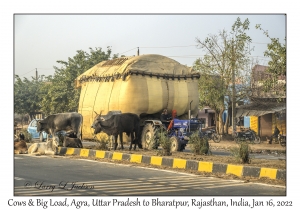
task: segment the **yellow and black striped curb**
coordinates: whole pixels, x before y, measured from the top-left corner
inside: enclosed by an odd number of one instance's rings
[[[201,172],[218,173],[229,174],[233,174],[239,177],[244,177],[248,176],[256,178],[260,178],[264,177],[272,179],[282,180],[286,180],[286,170],[269,168],[265,168],[249,166],[237,165],[218,163],[200,161],[180,159],[176,158],[157,156],[149,156],[138,154],[128,154],[119,152],[115,152],[96,150],[89,149],[73,148],[59,147],[59,155],[78,155],[82,157],[92,157],[102,159],[122,160],[127,161],[134,163],[141,163],[159,166],[166,166],[171,168],[175,168],[191,170],[195,170]]]

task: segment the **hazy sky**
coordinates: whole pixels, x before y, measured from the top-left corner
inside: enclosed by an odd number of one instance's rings
[[[216,34],[221,30],[225,29],[229,32],[232,26],[239,16],[243,22],[247,17],[250,22],[250,29],[247,33],[252,39],[252,46],[255,48],[251,55],[253,59],[258,59],[260,64],[267,65],[268,59],[262,55],[267,48],[267,43],[271,42],[261,31],[255,28],[255,24],[261,24],[262,28],[268,30],[270,37],[279,38],[282,43],[286,35],[286,16],[283,13],[279,14],[273,14],[257,15],[253,14],[245,15],[240,14],[230,15],[206,15],[202,14],[176,15],[102,15],[96,14],[90,15],[76,14],[70,15],[46,14],[14,14],[14,73],[20,76],[29,78],[35,75],[36,68],[39,75],[53,75],[54,71],[53,66],[59,66],[57,60],[67,61],[69,57],[76,55],[76,50],[83,50],[89,53],[89,48],[101,47],[105,52],[108,45],[111,46],[112,54],[122,54],[128,56],[135,55],[138,46],[140,50],[140,54],[160,54],[171,58],[185,65],[192,66],[194,61],[198,58],[204,55],[204,52],[196,47],[196,38],[203,40],[210,34]]]

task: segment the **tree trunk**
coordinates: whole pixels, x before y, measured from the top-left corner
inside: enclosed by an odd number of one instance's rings
[[[224,134],[228,134],[229,120],[229,116],[228,111],[227,109],[227,113],[226,120],[224,126]]]
[[[21,117],[21,126],[23,130],[24,118],[24,114],[22,114]]]
[[[216,110],[215,109],[215,114],[216,126],[216,130],[218,134],[222,134],[223,136],[224,132],[224,128],[223,130],[224,124],[222,118],[222,114],[224,110],[223,109],[218,111]]]

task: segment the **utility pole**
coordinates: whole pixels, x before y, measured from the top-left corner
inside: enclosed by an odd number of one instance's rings
[[[191,117],[191,105],[193,101],[194,100],[190,101],[190,105],[189,114],[189,133],[190,131]]]
[[[36,67],[36,81],[38,81],[38,72]]]
[[[236,95],[235,84],[235,56],[234,47],[234,43],[232,40],[232,135],[234,138],[234,134],[236,130],[235,112],[236,108],[236,104],[235,99]]]

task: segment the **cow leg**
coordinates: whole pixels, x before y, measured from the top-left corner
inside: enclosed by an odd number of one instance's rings
[[[132,138],[130,138],[130,143],[129,150],[131,150],[132,146]],[[134,149],[135,149],[135,148],[134,147]]]
[[[114,136],[112,135],[109,136],[110,145],[110,149],[114,148],[113,147],[114,141]]]
[[[131,146],[133,142],[134,144],[134,150],[136,150],[136,143],[135,139],[134,132],[131,132]]]
[[[117,135],[115,136],[114,137],[115,141],[114,150],[116,150],[118,145],[117,141],[118,137],[118,135]]]
[[[139,133],[138,135],[137,131],[134,132],[135,136],[134,141],[135,141],[135,145],[138,145],[138,148],[142,149],[143,148],[141,142],[139,138]]]
[[[121,149],[123,150],[124,149],[123,144],[123,132],[119,134],[120,136]]]

